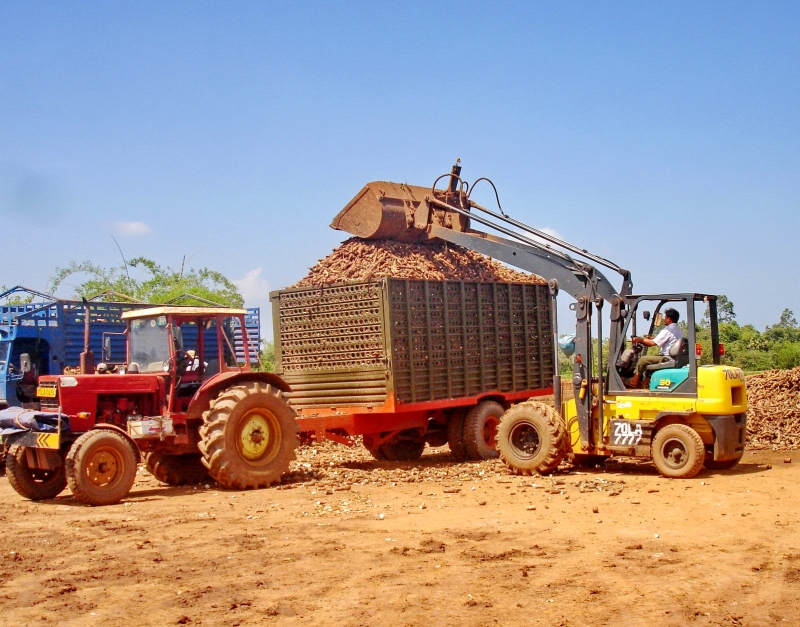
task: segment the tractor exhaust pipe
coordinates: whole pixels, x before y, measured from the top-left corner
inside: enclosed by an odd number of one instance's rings
[[[83,351],[80,355],[80,370],[81,374],[93,374],[95,369],[94,356],[91,350],[91,325],[90,320],[91,316],[90,305],[86,298],[83,298],[84,312],[85,319],[84,326],[84,347]]]

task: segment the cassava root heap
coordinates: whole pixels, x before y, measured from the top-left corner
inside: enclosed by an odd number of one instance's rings
[[[347,281],[365,281],[382,277],[391,277],[403,279],[452,280],[487,282],[517,282],[536,284],[544,284],[544,280],[538,276],[513,270],[481,254],[456,245],[439,242],[415,244],[386,240],[366,240],[358,238],[350,238],[344,242],[329,255],[311,268],[307,276],[292,287],[309,287]]]
[[[800,367],[789,370],[772,370],[747,377],[746,382],[748,398],[748,439],[750,444],[765,446],[781,449],[800,449]]]

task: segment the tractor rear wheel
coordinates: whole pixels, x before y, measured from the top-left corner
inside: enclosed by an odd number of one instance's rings
[[[146,461],[147,469],[156,479],[171,486],[191,485],[206,482],[209,478],[208,471],[202,462],[199,454],[170,455],[159,451],[148,454]]]
[[[695,430],[685,424],[669,424],[660,429],[653,438],[652,445],[652,456],[655,466],[662,475],[669,478],[691,478],[697,475],[703,467],[705,452],[703,441]]]
[[[211,402],[210,408],[203,415],[204,424],[200,429],[201,440],[199,444],[203,463],[208,469],[211,476],[224,487],[235,489],[248,489],[265,488],[279,481],[282,474],[288,470],[290,462],[295,458],[295,451],[298,441],[298,427],[294,412],[280,390],[256,380],[229,387]]]
[[[454,459],[458,462],[463,462],[469,459],[464,439],[464,424],[466,412],[466,408],[457,408],[448,412],[447,429],[447,439],[449,448]]]
[[[500,457],[514,474],[530,475],[535,473],[548,474],[555,470],[567,455],[568,440],[563,418],[552,408],[536,401],[528,401],[512,406],[503,416],[498,427],[497,440]]]
[[[478,461],[497,458],[499,454],[497,450],[497,431],[501,417],[505,411],[501,405],[495,401],[485,400],[480,402],[468,411],[464,420],[463,433],[464,443],[469,460]]]
[[[128,494],[133,485],[137,470],[137,456],[131,445],[123,435],[107,429],[97,429],[83,434],[72,445],[66,459],[66,472],[69,486],[76,499],[86,504],[98,506],[118,503]]]
[[[28,467],[25,446],[13,446],[8,449],[6,460],[6,473],[10,484],[20,495],[34,501],[54,498],[63,491],[67,484],[64,462],[54,470],[46,470]]]

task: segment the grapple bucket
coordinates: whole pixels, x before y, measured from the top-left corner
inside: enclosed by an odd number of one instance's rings
[[[442,210],[441,205],[432,206],[425,198],[434,198],[438,200],[447,198],[447,192],[438,189],[433,192],[431,188],[380,181],[367,184],[337,215],[331,224],[332,228],[344,231],[363,239],[389,239],[410,242],[418,242],[428,239],[428,225],[435,223],[462,231],[468,227],[468,219],[454,212]]]

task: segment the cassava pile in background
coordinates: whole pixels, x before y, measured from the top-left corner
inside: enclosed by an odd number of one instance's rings
[[[309,287],[347,281],[364,281],[382,277],[391,277],[403,279],[456,280],[486,282],[509,282],[543,284],[544,280],[538,276],[513,270],[485,256],[458,246],[441,242],[415,244],[386,240],[366,240],[358,238],[350,238],[344,242],[329,255],[311,268],[307,276],[292,287]]]
[[[750,444],[765,445],[777,448],[790,449],[800,448],[800,367],[789,370],[772,370],[747,377],[746,381],[749,407],[748,412],[748,439]]]

